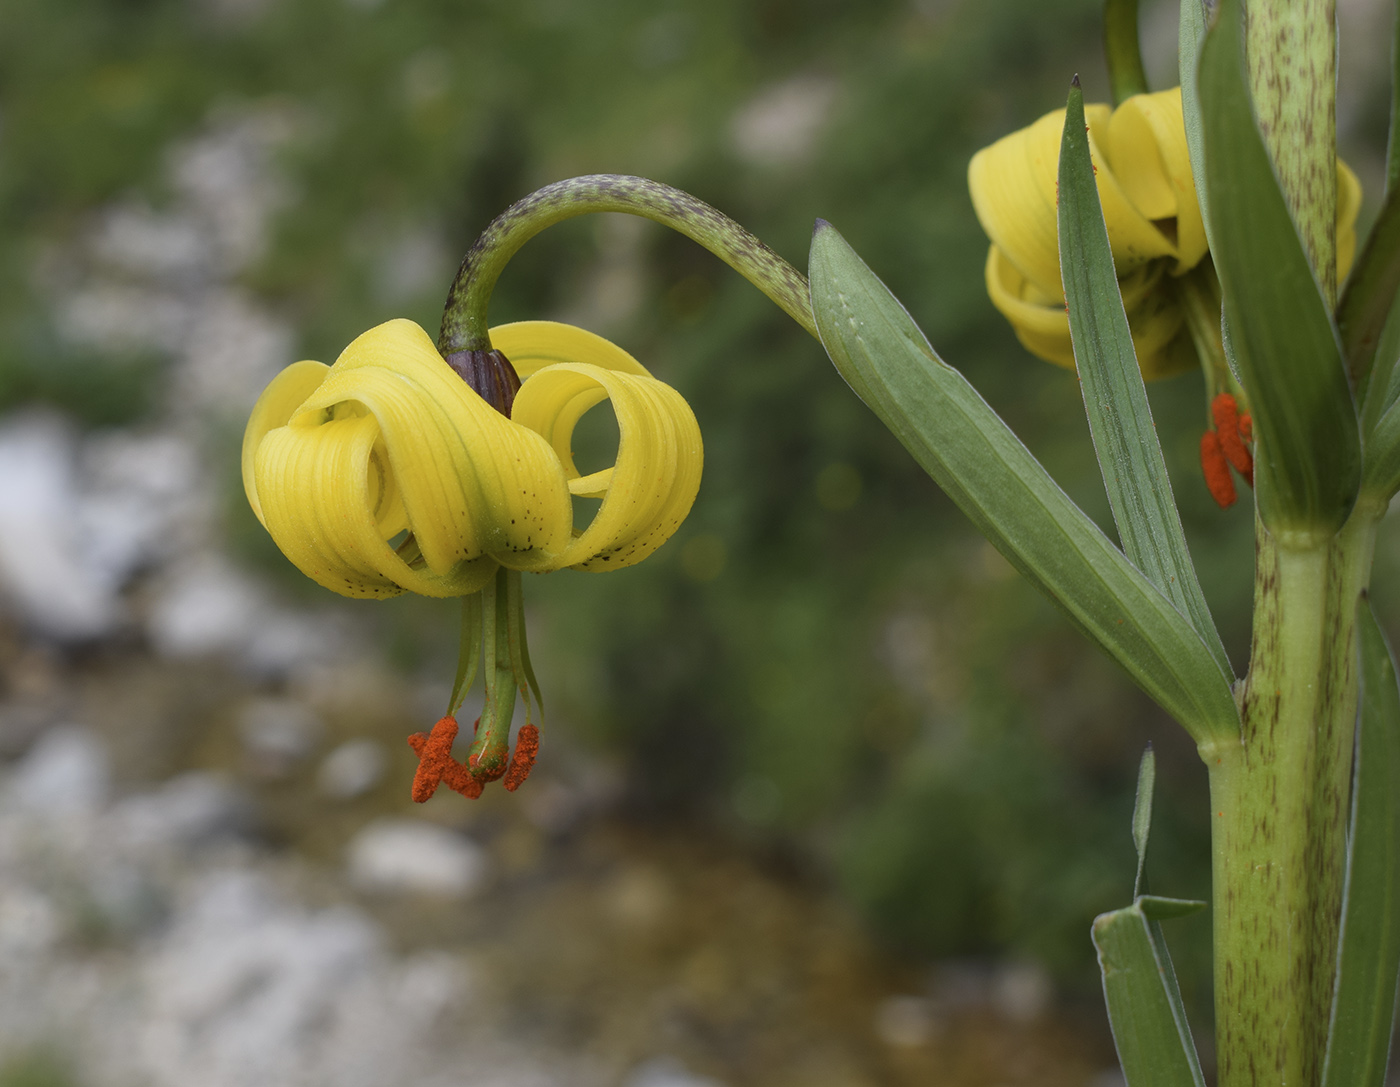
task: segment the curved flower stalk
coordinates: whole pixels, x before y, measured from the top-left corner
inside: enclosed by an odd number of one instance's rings
[[[1130,97],[1114,110],[1103,103],[1084,107],[1096,179],[1123,301],[1143,377],[1150,380],[1188,371],[1198,365],[1198,353],[1216,355],[1219,348],[1199,341],[1212,322],[1190,322],[1188,290],[1211,295],[1218,340],[1218,288],[1209,270],[1207,238],[1193,180],[1179,88]],[[991,242],[986,267],[986,285],[993,304],[1011,323],[1021,343],[1036,356],[1069,369],[1075,366],[1060,270],[1057,230],[1057,170],[1065,111],[1060,108],[975,154],[969,166],[969,186],[976,213]],[[1361,197],[1360,185],[1351,169],[1338,159],[1337,260],[1339,280],[1345,277],[1356,251],[1355,224]],[[1223,365],[1211,394],[1239,393],[1224,376]],[[1194,282],[1189,287],[1177,282],[1188,275]]]
[[[590,332],[554,322],[529,321],[487,329],[486,312],[492,288],[512,255],[536,233],[564,219],[601,210],[648,217],[692,238],[745,276],[804,328],[816,335],[805,277],[737,223],[687,193],[643,178],[597,174],[556,183],[523,198],[492,221],[468,253],[449,292],[437,345],[412,321],[392,320],[357,337],[331,367],[305,360],[286,368],[259,397],[245,432],[241,469],[250,506],[289,559],[310,578],[341,595],[374,598],[407,593],[463,599],[461,653],[447,712],[430,731],[408,738],[420,761],[411,795],[421,803],[443,785],[472,798],[494,779],[515,790],[529,773],[540,745],[532,715],[543,706],[526,645],[521,574],[572,568],[595,573],[639,563],[669,539],[687,515],[698,491],[703,458],[700,430],[685,400],[623,350]],[[573,461],[572,435],[583,414],[607,400],[615,413],[620,438],[613,465],[584,475]],[[455,715],[480,670],[486,699],[467,758],[460,763],[451,754],[459,729]],[[509,751],[511,723],[517,693],[525,698],[526,722]],[[602,500],[584,529],[575,529],[575,500]]]
[[[573,568],[596,572],[641,562],[669,538],[684,519],[698,492],[704,453],[698,424],[685,400],[619,347],[585,330],[551,322],[524,322],[493,329],[493,345],[523,379],[508,417],[488,403],[449,366],[422,328],[409,321],[395,319],[353,340],[331,367],[305,360],[284,369],[259,398],[245,432],[242,461],[245,489],[252,508],[287,557],[307,576],[342,596],[382,598],[410,591],[432,597],[464,596],[463,659],[448,714],[431,733],[410,739],[422,760],[413,797],[425,801],[441,781],[471,797],[489,780],[505,775],[507,788],[519,787],[533,761],[539,735],[529,716],[539,696],[525,645],[519,573]],[[583,414],[610,400],[620,430],[614,465],[583,476],[574,463],[570,441]],[[450,757],[458,709],[485,645],[487,707],[466,765]],[[528,717],[509,765],[506,749],[516,691],[524,693]],[[574,530],[574,497],[603,500],[586,529]]]

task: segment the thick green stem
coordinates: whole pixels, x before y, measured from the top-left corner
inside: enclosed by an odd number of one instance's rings
[[[1246,43],[1252,96],[1259,123],[1279,176],[1282,190],[1329,305],[1336,305],[1336,234],[1336,0],[1250,0],[1246,8]]]
[[[620,175],[592,175],[569,179],[545,187],[513,204],[488,226],[465,257],[447,298],[437,347],[446,356],[455,352],[488,350],[487,308],[492,290],[506,264],[525,242],[551,225],[576,216],[598,212],[622,212],[647,218],[677,230],[712,252],[754,284],[813,336],[818,336],[811,312],[807,278],[745,229],[709,205],[680,190],[643,178]]]
[[[1240,740],[1201,749],[1210,771],[1213,822],[1216,1031],[1220,1087],[1317,1087],[1321,1080],[1333,986],[1345,858],[1345,838],[1357,693],[1355,618],[1358,599],[1368,581],[1379,509],[1360,505],[1338,535],[1321,548],[1302,551],[1283,549],[1258,521],[1254,632],[1250,671],[1239,690],[1243,729]]]

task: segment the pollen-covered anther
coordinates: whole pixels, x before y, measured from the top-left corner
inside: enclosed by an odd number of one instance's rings
[[[417,754],[420,760],[412,786],[412,799],[418,803],[424,803],[433,796],[439,784],[449,777],[457,777],[452,772],[453,768],[461,766],[451,757],[451,750],[458,732],[458,723],[453,716],[445,716],[434,725],[430,733],[416,733],[408,737],[407,743]]]
[[[1220,447],[1225,458],[1252,487],[1253,457],[1244,444],[1246,439],[1245,422],[1249,417],[1240,415],[1234,395],[1228,393],[1221,393],[1213,399],[1211,408]],[[1249,431],[1252,435],[1252,424]]]
[[[420,762],[412,787],[412,799],[418,803],[424,803],[433,796],[440,783],[471,800],[481,796],[483,784],[474,777],[468,767],[451,756],[451,750],[460,728],[454,717],[446,716],[437,722],[430,733],[415,733],[407,738],[408,745],[418,754]]]
[[[525,724],[519,731],[514,752],[503,782],[504,789],[514,792],[527,778],[537,757],[539,746],[539,730],[534,724]]]
[[[1237,497],[1235,486],[1230,474],[1229,466],[1216,431],[1207,431],[1202,436],[1200,444],[1200,456],[1203,475],[1208,489],[1216,502],[1223,510],[1233,505]]]

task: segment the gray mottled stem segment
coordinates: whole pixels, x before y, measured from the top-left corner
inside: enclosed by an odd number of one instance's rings
[[[553,183],[512,204],[489,225],[468,252],[453,283],[446,302],[438,345],[444,355],[463,350],[489,349],[487,308],[494,285],[509,260],[528,240],[550,226],[573,217],[598,212],[615,212],[635,215],[661,223],[696,241],[748,279],[814,337],[818,334],[811,314],[807,278],[742,226],[709,205],[679,189],[644,178],[621,175],[588,175]]]

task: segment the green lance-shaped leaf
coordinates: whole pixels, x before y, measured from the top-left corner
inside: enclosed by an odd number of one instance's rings
[[[1155,756],[1149,744],[1140,762],[1132,825],[1137,864],[1133,906],[1097,916],[1091,932],[1098,955],[1111,1027],[1127,1087],[1205,1087],[1173,968],[1159,922],[1197,912],[1205,907],[1204,902],[1159,897],[1138,893],[1145,884],[1145,864],[1149,840],[1155,777]]]
[[[1338,315],[1351,373],[1357,373],[1351,340],[1363,341],[1374,329],[1363,326],[1362,316],[1351,311],[1361,309],[1361,267],[1375,261],[1379,270],[1389,271],[1400,242],[1396,237],[1400,186],[1400,6],[1394,15],[1394,40],[1392,46],[1392,98],[1387,159],[1387,181],[1383,208],[1345,287]],[[1400,356],[1400,292],[1393,288],[1369,361],[1362,355],[1362,365],[1370,367],[1364,382],[1355,386],[1362,409],[1363,448],[1365,455],[1363,487],[1377,492],[1376,480],[1396,474],[1397,466],[1385,462],[1400,460],[1399,435],[1378,433],[1378,424],[1396,401],[1396,363]],[[1368,317],[1374,322],[1384,289],[1373,286],[1367,297]],[[1369,256],[1371,249],[1386,253],[1390,260]],[[1388,240],[1381,241],[1383,220],[1387,227]],[[1386,499],[1396,490],[1393,485],[1383,493]],[[1373,271],[1367,279],[1381,280],[1381,275]]]
[[[1183,118],[1193,176],[1196,180],[1197,199],[1201,210],[1210,248],[1214,250],[1214,242],[1210,232],[1211,220],[1208,208],[1208,194],[1200,181],[1205,175],[1205,159],[1198,77],[1199,52],[1208,26],[1207,12],[1201,0],[1181,0],[1179,14],[1178,63],[1182,100]]]
[[[1104,0],[1104,40],[1106,57],[1114,103],[1119,104],[1131,96],[1148,92],[1148,84],[1140,48],[1138,0]]]
[[[1224,673],[1234,675],[1192,563],[1151,413],[1118,284],[1091,159],[1081,91],[1076,78],[1068,99],[1058,170],[1058,230],[1061,270],[1076,364],[1091,432],[1112,511],[1125,554],[1192,624]]]
[[[1377,348],[1400,287],[1400,188],[1391,187],[1388,191],[1380,213],[1367,238],[1346,283],[1337,311],[1337,322],[1352,383],[1363,404],[1368,400],[1373,379],[1378,391],[1383,393],[1395,361],[1392,357],[1377,358]]]
[[[1155,785],[1155,754],[1149,742],[1140,762],[1132,824],[1132,832],[1137,859],[1137,866],[1133,892],[1136,899],[1144,890],[1146,856],[1150,833],[1152,804]]]
[[[1158,921],[1149,916],[1159,902],[1177,903],[1184,912],[1193,912],[1204,904],[1172,900],[1154,900],[1144,897],[1129,907],[1100,915],[1093,923],[1092,936],[1097,953],[1113,1037],[1128,1087],[1204,1087],[1204,1080],[1182,1002],[1176,977]]]
[[[1400,697],[1393,658],[1368,601],[1362,600],[1358,614],[1361,690],[1346,882],[1335,994],[1322,1087],[1380,1087],[1384,1083],[1396,1008],[1397,976],[1400,972]]]
[[[1211,242],[1240,376],[1250,398],[1257,446],[1255,480],[1260,517],[1284,546],[1313,547],[1341,527],[1354,503],[1360,480],[1360,444],[1357,420],[1337,332],[1285,203],[1253,114],[1246,75],[1241,0],[1221,0],[1216,21],[1201,50],[1199,73]]]
[[[1392,57],[1392,96],[1389,123],[1389,137],[1387,151],[1387,192],[1400,186],[1400,8],[1397,8],[1393,22]]]
[[[819,220],[812,242],[810,276],[813,311],[824,347],[847,382],[1001,552],[1064,611],[1074,624],[1102,647],[1199,742],[1238,735],[1239,721],[1228,678],[1191,625],[1069,498],[963,376],[939,359],[902,306],[830,225]]]
[[[1400,401],[1391,404],[1368,435],[1365,488],[1385,502],[1400,489]]]

